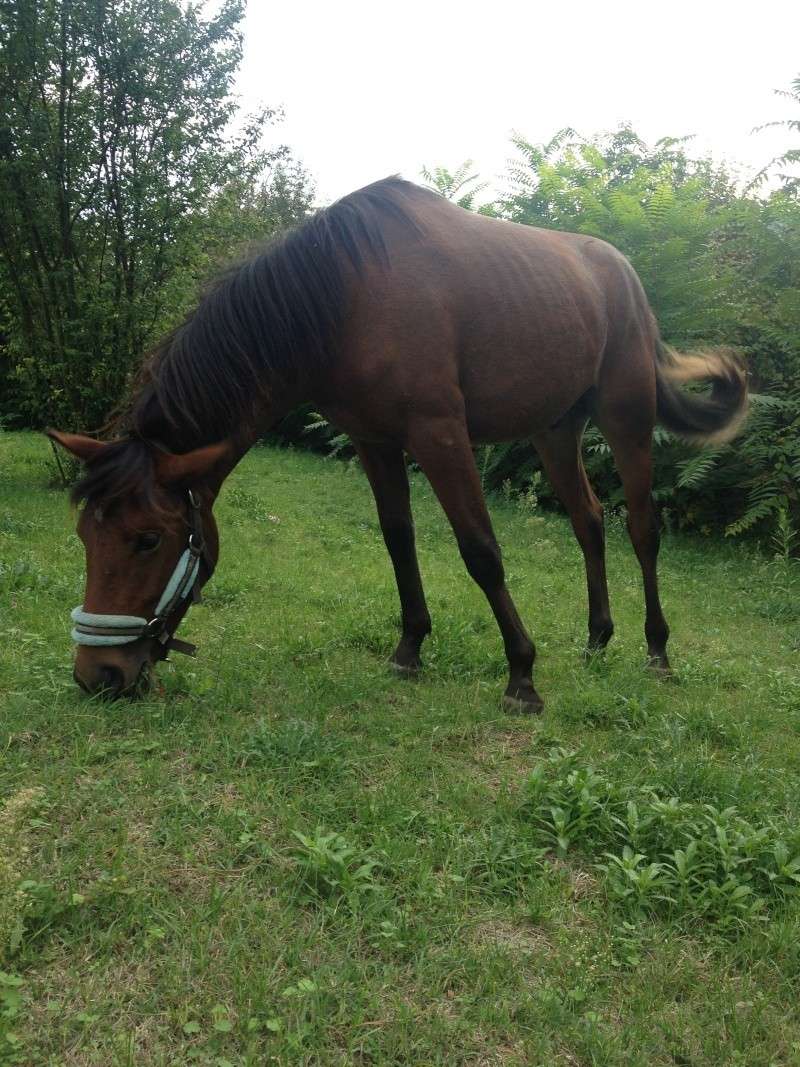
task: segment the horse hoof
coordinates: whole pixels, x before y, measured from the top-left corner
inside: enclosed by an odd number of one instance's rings
[[[417,676],[420,670],[421,664],[400,664],[391,659],[388,663],[389,668],[396,674],[403,677],[408,677],[412,678]]]
[[[672,669],[665,655],[657,657],[650,657],[646,662],[646,669],[654,676],[666,680],[674,678]]]
[[[511,692],[506,692],[503,697],[503,706],[506,711],[512,714],[535,715],[541,714],[544,708],[544,702],[537,692],[532,687],[528,689],[517,689]]]

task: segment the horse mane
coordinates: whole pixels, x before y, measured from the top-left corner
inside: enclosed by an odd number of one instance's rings
[[[394,176],[352,193],[271,241],[257,255],[228,269],[215,281],[192,313],[157,346],[145,363],[131,414],[133,427],[143,438],[150,435],[154,415],[168,421],[171,439],[191,441],[191,447],[223,439],[254,415],[254,409],[275,382],[295,385],[327,367],[335,359],[348,305],[347,268],[362,276],[369,259],[388,267],[389,257],[384,235],[386,219],[395,219],[408,229],[419,229],[408,207],[408,194],[416,188]]]
[[[73,500],[118,499],[135,488],[150,502],[156,497],[149,441],[183,452],[225,438],[252,424],[257,408],[275,383],[294,385],[312,378],[336,359],[349,302],[348,274],[362,275],[369,261],[388,267],[390,258],[384,235],[387,221],[393,221],[418,238],[423,233],[411,206],[411,198],[428,192],[394,175],[344,197],[268,243],[258,254],[225,270],[209,288],[196,307],[146,358],[127,409],[111,423],[113,430],[127,434],[91,464],[72,492]]]

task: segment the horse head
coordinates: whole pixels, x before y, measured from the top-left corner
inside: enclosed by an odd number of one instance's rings
[[[135,691],[145,683],[152,665],[167,656],[168,650],[194,651],[174,637],[178,625],[216,565],[220,545],[212,508],[223,479],[230,466],[231,448],[226,442],[205,446],[184,454],[172,454],[134,436],[111,442],[50,430],[47,435],[85,464],[85,474],[73,490],[73,501],[83,504],[76,527],[86,552],[86,582],[84,603],[73,611],[73,638],[78,645],[73,676],[85,691],[114,697]]]

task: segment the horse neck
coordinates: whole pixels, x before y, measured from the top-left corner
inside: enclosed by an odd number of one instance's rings
[[[229,439],[231,445],[230,460],[226,463],[222,480],[224,481],[241,460],[256,443],[272,430],[294,409],[308,400],[309,390],[304,387],[291,388],[283,387],[279,390],[272,391],[269,397],[257,406],[254,416],[249,424],[244,424],[233,433]]]
[[[276,382],[269,383],[251,411],[225,436],[229,446],[229,456],[220,472],[220,486],[255,443],[266,435],[292,410],[308,400],[310,392],[307,382],[290,385]],[[201,432],[189,417],[183,425],[173,423],[168,419],[154,392],[147,390],[133,410],[132,424],[138,434],[166,451],[178,454],[187,453],[197,448],[216,443],[220,439]]]
[[[290,385],[274,383],[270,385],[264,398],[257,406],[251,430],[242,432],[251,437],[249,448],[259,439],[272,430],[294,409],[309,401],[311,389],[306,381],[301,384]]]

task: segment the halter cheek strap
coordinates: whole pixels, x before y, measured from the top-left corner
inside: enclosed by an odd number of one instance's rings
[[[70,635],[76,643],[91,646],[111,646],[131,643],[144,637],[158,639],[164,647],[164,654],[170,649],[192,655],[196,652],[196,647],[173,637],[168,628],[169,618],[191,593],[196,603],[200,598],[197,582],[201,557],[207,560],[198,500],[190,489],[188,494],[191,531],[188,546],[179,559],[157,604],[154,615],[150,620],[137,616],[85,612],[81,605],[72,610],[71,617],[75,625]]]

